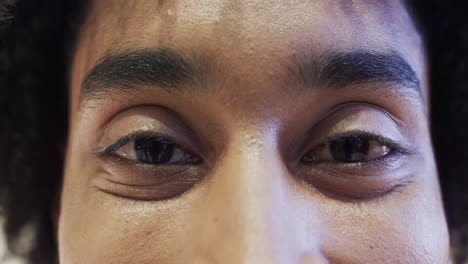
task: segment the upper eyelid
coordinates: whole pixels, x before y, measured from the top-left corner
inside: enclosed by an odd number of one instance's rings
[[[386,109],[378,105],[372,103],[360,101],[351,101],[336,105],[328,109],[315,123],[312,127],[308,129],[300,141],[301,143],[295,147],[294,156],[302,156],[305,148],[309,145],[309,140],[313,134],[320,130],[320,127],[331,117],[343,110],[349,107],[367,107],[380,112],[385,115],[395,123],[399,127],[404,126],[404,121],[398,118],[392,114]]]
[[[214,151],[211,145],[206,142],[201,138],[196,129],[192,125],[192,121],[181,113],[168,106],[162,104],[148,103],[141,103],[139,104],[132,104],[119,108],[111,115],[107,116],[100,121],[97,131],[96,143],[92,150],[93,155],[99,158],[104,157],[100,154],[107,154],[103,151],[111,144],[104,142],[113,129],[116,124],[120,124],[121,120],[131,119],[134,115],[141,115],[145,118],[148,118],[148,122],[157,127],[161,124],[167,128],[159,132],[158,129],[151,129],[135,126],[134,130],[126,132],[134,134],[145,133],[149,135],[159,135],[175,143],[183,149],[197,155],[205,161],[207,161]],[[133,126],[131,122],[127,127]]]
[[[350,101],[352,102],[347,102],[337,105],[334,106],[327,111],[326,112],[316,123],[309,131],[314,131],[322,122],[326,120],[331,116],[332,116],[337,113],[344,108],[351,107],[368,107],[374,110],[380,111],[383,115],[384,114],[392,120],[396,125],[400,126],[404,125],[404,121],[398,118],[394,115],[392,114],[386,109],[378,105],[371,103],[367,102],[355,101]]]
[[[402,153],[407,154],[411,153],[411,148],[403,143],[390,138],[386,137],[379,133],[370,132],[361,130],[353,130],[342,133],[336,134],[332,136],[327,137],[326,143],[335,140],[342,138],[354,136],[353,137],[359,136],[357,137],[366,137],[367,139],[376,141],[388,147],[395,148],[396,148],[397,151]]]

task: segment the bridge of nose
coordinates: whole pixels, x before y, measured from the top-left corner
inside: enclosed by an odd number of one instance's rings
[[[215,167],[204,183],[205,192],[193,210],[196,222],[192,224],[192,234],[196,239],[193,252],[200,263],[321,263],[315,260],[324,258],[320,256],[316,257],[309,252],[319,252],[320,221],[317,207],[304,197],[305,189],[290,173],[275,145],[257,138],[245,141],[233,143],[218,161]]]

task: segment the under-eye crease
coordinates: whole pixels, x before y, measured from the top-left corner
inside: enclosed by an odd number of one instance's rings
[[[412,182],[412,174],[405,165],[417,151],[406,144],[382,135],[378,132],[359,130],[350,130],[345,132],[333,134],[304,154],[301,158],[302,167],[298,175],[306,185],[312,187],[330,198],[350,202],[359,202],[368,201],[391,194]],[[333,142],[340,142],[336,144],[344,149],[340,151],[351,152],[355,151],[359,153],[349,153],[345,155],[332,156],[329,149],[325,160],[322,154],[316,153],[330,147]],[[366,155],[371,145],[384,151],[375,151],[381,155]]]

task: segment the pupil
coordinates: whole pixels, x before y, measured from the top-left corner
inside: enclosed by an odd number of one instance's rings
[[[360,162],[368,160],[369,148],[369,140],[356,137],[348,137],[343,139],[335,140],[330,142],[330,151],[333,157],[336,161],[345,162]]]
[[[174,144],[169,142],[165,140],[155,139],[140,139],[136,140],[135,139],[134,148],[137,160],[141,162],[152,163],[162,163],[170,161],[171,158],[174,152],[174,148],[175,148]]]

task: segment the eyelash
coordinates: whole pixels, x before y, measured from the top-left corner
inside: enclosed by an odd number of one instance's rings
[[[191,155],[198,156],[189,151],[183,146],[179,144],[175,143],[176,141],[170,137],[162,134],[149,131],[138,131],[133,133],[129,134],[118,139],[112,143],[108,146],[98,151],[98,156],[102,158],[106,158],[113,157],[117,158],[120,160],[128,160],[122,157],[116,157],[115,152],[117,151],[129,143],[134,142],[140,140],[155,140],[155,141],[159,140],[174,144],[179,148],[186,152],[190,153]],[[134,161],[130,163],[143,164],[147,164],[142,162]],[[151,165],[155,164],[148,164]]]
[[[350,131],[329,137],[326,142],[319,145],[314,148],[301,157],[301,161],[307,165],[321,163],[328,163],[350,165],[349,164],[363,166],[373,164],[380,164],[388,162],[393,158],[403,155],[409,155],[413,152],[408,148],[403,146],[403,144],[397,142],[381,135],[382,134],[376,134],[365,131],[355,130],[357,131]],[[369,141],[374,141],[389,148],[390,152],[383,156],[377,159],[364,162],[345,163],[333,161],[317,161],[319,162],[304,161],[304,157],[308,154],[321,147],[324,147],[331,142],[345,139],[351,137],[365,139]],[[123,160],[129,162],[126,158],[120,157],[116,157],[115,152],[130,142],[140,140],[163,140],[172,143],[176,142],[170,137],[162,134],[146,131],[138,131],[122,137],[118,139],[105,148],[98,151],[98,155],[102,158],[106,158],[114,156],[120,160]],[[188,152],[192,155],[197,156],[182,146],[176,144],[177,147]],[[130,163],[139,164],[143,164],[143,162],[135,161],[130,161]],[[156,164],[148,164],[153,166]]]
[[[151,133],[138,131],[122,137],[118,139],[105,148],[98,151],[100,157],[108,157],[115,153],[118,150],[133,140],[135,140],[153,137],[153,138],[168,139],[159,134],[155,134]]]
[[[374,164],[383,164],[387,163],[400,156],[407,156],[412,154],[413,150],[401,143],[384,136],[378,133],[373,133],[365,131],[358,130],[354,130],[343,133],[338,134],[328,138],[325,143],[320,144],[307,152],[300,158],[305,164],[320,163],[330,163],[346,165],[360,166],[364,166]],[[309,161],[304,161],[304,157],[308,154],[319,148],[327,146],[330,142],[343,140],[348,138],[358,138],[365,139],[369,141],[374,141],[390,149],[389,153],[377,159],[363,162],[347,163],[324,161],[313,162]]]

